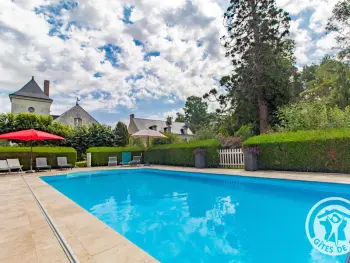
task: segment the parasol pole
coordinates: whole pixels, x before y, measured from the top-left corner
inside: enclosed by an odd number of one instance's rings
[[[30,170],[32,170],[32,163],[33,159],[32,161],[33,157],[33,153],[32,150],[33,146],[33,142],[32,141],[30,142],[31,146],[31,152],[30,165]]]
[[[31,140],[29,140],[31,146],[30,159],[30,170],[26,171],[26,173],[34,173],[35,171],[34,172],[32,168],[33,158],[33,141],[31,136]]]

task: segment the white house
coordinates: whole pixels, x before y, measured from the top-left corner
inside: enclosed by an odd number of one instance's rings
[[[149,129],[155,130],[164,133],[164,132],[178,135],[179,136],[186,141],[190,140],[193,136],[194,136],[192,132],[189,128],[187,122],[173,122],[171,117],[168,117],[166,121],[160,120],[156,120],[139,118],[135,118],[135,114],[131,114],[130,117],[130,122],[128,127],[128,131],[130,135],[140,130]]]
[[[15,114],[26,112],[33,113],[39,115],[50,116],[50,108],[53,101],[49,96],[49,81],[45,80],[44,83],[44,93],[35,81],[33,76],[32,79],[24,86],[19,90],[9,95],[11,103],[11,112]]]
[[[50,94],[50,82],[47,80],[44,81],[44,91],[41,89],[34,79],[34,76],[30,81],[19,90],[9,95],[11,103],[11,112],[15,114],[22,113],[34,113],[38,115],[46,116],[50,116],[50,108],[53,101],[49,96]],[[81,125],[88,125],[94,123],[98,123],[94,118],[79,105],[77,99],[76,105],[62,114],[60,115],[51,115],[54,119],[54,121],[63,123],[70,126],[75,127]]]

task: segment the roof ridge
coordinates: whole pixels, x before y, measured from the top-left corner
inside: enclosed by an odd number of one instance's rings
[[[150,120],[148,121],[159,121],[166,122],[166,120],[157,120],[153,119],[141,118],[134,117],[133,119]],[[178,122],[174,121],[173,123],[181,123],[181,124],[186,122]]]

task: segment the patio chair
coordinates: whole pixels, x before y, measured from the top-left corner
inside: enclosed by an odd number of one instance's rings
[[[19,172],[23,172],[22,167],[24,166],[20,164],[19,159],[7,159],[7,163],[10,170],[12,173],[12,170],[17,169],[18,169]]]
[[[131,152],[122,152],[122,160],[121,164],[124,165],[129,165],[131,160]]]
[[[73,167],[73,165],[72,164],[68,164],[67,159],[66,157],[57,157],[57,166],[62,170],[63,168],[72,169]]]
[[[140,164],[141,164],[141,156],[134,156],[132,161],[130,161],[130,165],[136,165],[136,166]]]
[[[50,170],[51,172],[51,166],[47,164],[47,159],[43,157],[41,158],[36,158],[36,171],[43,170]]]
[[[5,171],[6,173],[6,174],[11,172],[11,171],[6,160],[0,160],[0,171]]]
[[[109,157],[108,166],[117,166],[118,164],[117,157]]]

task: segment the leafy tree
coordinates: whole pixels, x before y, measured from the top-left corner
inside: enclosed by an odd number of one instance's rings
[[[279,100],[278,96],[274,94],[278,88],[278,84],[284,80],[286,73],[278,68],[282,64],[283,68],[288,67],[288,74],[291,74],[291,67],[290,62],[292,43],[284,38],[289,34],[289,26],[290,18],[288,13],[276,7],[275,0],[231,0],[230,4],[224,15],[227,28],[227,35],[223,37],[224,45],[227,51],[226,55],[231,57],[232,63],[236,68],[235,73],[231,76],[230,81],[233,85],[234,89],[241,89],[245,94],[245,101],[254,100],[252,110],[259,112],[254,117],[258,116],[259,120],[259,129],[262,134],[265,131],[269,122],[269,108],[275,109],[275,105],[271,103],[271,100]],[[240,103],[236,97],[231,97]],[[284,94],[281,91],[279,95]],[[240,105],[232,105],[236,107]]]
[[[185,115],[181,113],[177,112],[176,115],[175,122],[185,122]]]
[[[326,29],[330,32],[336,32],[337,35],[336,39],[339,46],[338,47],[341,51],[339,52],[339,56],[348,60],[350,59],[350,4],[349,0],[342,0],[337,3],[332,12],[333,13],[331,17],[328,21]]]
[[[317,100],[312,102],[308,101],[303,101],[286,106],[282,107],[277,114],[281,121],[280,124],[275,128],[279,131],[288,131],[311,130],[323,129],[338,128],[350,128],[350,106],[345,107],[343,110],[336,106],[332,106],[325,104],[323,101]]]
[[[71,134],[66,138],[67,144],[68,145],[72,147],[77,151],[77,155],[78,161],[84,160],[86,151],[90,146],[90,142],[89,129],[87,126],[77,126]]]
[[[190,129],[194,132],[195,132],[202,126],[208,124],[209,121],[208,116],[208,103],[204,101],[201,97],[191,96],[187,98],[184,109],[185,115],[185,119],[189,121],[190,125]]]
[[[129,142],[129,135],[127,127],[124,123],[119,121],[116,126],[113,132],[114,132],[116,141],[116,144],[119,146],[126,146]]]
[[[331,58],[331,57],[326,56],[319,65],[314,65],[306,67],[303,70],[301,78],[303,82],[304,90],[300,95],[305,100],[311,101],[316,100],[322,100],[323,102],[333,106],[338,106],[343,109],[350,104],[350,68],[349,64]]]
[[[241,65],[235,69],[235,73],[231,76],[225,76],[220,81],[221,89],[224,90],[224,94],[218,96],[215,89],[204,95],[204,98],[211,100],[216,100],[220,103],[221,107],[218,112],[225,115],[233,115],[235,120],[233,126],[233,117],[231,117],[231,128],[230,134],[233,135],[236,130],[242,125],[253,124],[254,133],[261,131],[261,120],[259,103],[257,90],[252,84],[251,78],[255,75],[254,68],[248,65]],[[268,122],[272,125],[276,124],[279,120],[275,118],[275,113],[278,108],[290,102],[295,95],[301,91],[296,90],[301,88],[294,82],[295,70],[293,63],[294,61],[292,51],[293,44],[289,42],[285,42],[286,46],[275,52],[271,50],[266,50],[265,57],[270,62],[266,63],[264,77],[264,87],[265,93],[263,94],[267,104]]]

